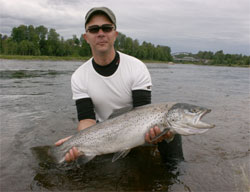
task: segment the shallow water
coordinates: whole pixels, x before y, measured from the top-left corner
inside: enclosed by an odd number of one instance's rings
[[[205,117],[206,121],[216,124],[216,128],[198,136],[189,136],[183,137],[183,148],[185,160],[176,166],[168,166],[162,162],[159,153],[152,147],[139,147],[135,149],[125,158],[111,163],[112,155],[99,156],[84,166],[79,168],[75,163],[60,166],[50,163],[42,151],[36,153],[30,148],[38,146],[50,145],[59,139],[75,133],[77,121],[74,103],[71,99],[70,77],[73,72],[82,63],[78,62],[68,62],[0,60],[0,100],[1,134],[0,181],[1,191],[70,191],[74,190],[89,191],[198,191],[246,191],[249,184],[250,163],[250,119],[250,81],[250,68],[215,67],[211,66],[148,64],[153,82],[153,102],[170,101],[191,103],[211,108],[212,112]]]

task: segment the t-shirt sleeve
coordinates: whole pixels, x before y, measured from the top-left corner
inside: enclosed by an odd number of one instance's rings
[[[94,120],[96,119],[94,110],[94,106],[92,101],[91,98],[86,98],[82,99],[76,100],[76,104],[77,112],[78,119],[79,121],[85,119],[94,119]]]
[[[145,64],[143,63],[139,63],[139,65],[134,69],[132,73],[133,75],[133,79],[132,90],[146,90],[151,91],[152,83],[150,74]]]
[[[88,95],[86,86],[84,85],[84,81],[81,81],[74,73],[71,78],[71,82],[72,96],[73,100],[77,100],[85,98],[89,98],[90,96]]]
[[[143,106],[142,105],[150,104],[151,102],[151,91],[143,90],[134,90],[132,91],[133,107]]]

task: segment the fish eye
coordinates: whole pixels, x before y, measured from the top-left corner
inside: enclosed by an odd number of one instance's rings
[[[198,109],[191,109],[190,112],[195,113],[199,112],[198,111]]]

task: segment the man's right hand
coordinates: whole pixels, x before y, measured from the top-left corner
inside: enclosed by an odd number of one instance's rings
[[[75,160],[80,156],[79,152],[76,147],[72,147],[65,156],[65,160],[66,162],[70,162]],[[97,123],[96,122],[96,121],[92,119],[83,119],[85,120],[81,120],[78,125],[78,131],[80,131]],[[55,145],[58,146],[62,144],[70,138],[73,136],[68,136],[70,137],[67,137],[56,142]]]
[[[74,161],[75,160],[79,157],[79,153],[76,147],[72,147],[69,151],[70,152],[66,153],[65,157],[65,161],[68,162]],[[67,137],[56,142],[55,144],[56,146],[60,146],[62,144],[70,138],[73,136],[68,136],[70,137]]]

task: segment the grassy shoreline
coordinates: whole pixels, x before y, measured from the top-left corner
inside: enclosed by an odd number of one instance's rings
[[[222,66],[227,67],[239,67],[246,68],[250,68],[250,66],[249,65],[245,65],[231,64],[225,65],[227,64],[208,64],[196,62],[188,62],[186,63],[173,63],[176,64],[185,64],[183,65],[188,64],[196,65],[211,66],[217,66],[220,67],[218,66],[224,67]]]
[[[84,57],[68,56],[37,56],[21,55],[0,55],[0,59],[5,59],[22,60],[43,60],[60,61],[85,61],[89,59],[89,57]]]
[[[0,55],[0,59],[20,60],[40,60],[44,61],[48,60],[53,61],[83,61],[81,62],[88,60],[90,57],[69,56],[38,56],[20,55]],[[201,65],[216,66],[220,66],[237,67],[244,67],[249,68],[249,66],[245,65],[244,66],[240,65],[212,65],[201,63],[194,62],[184,63],[179,63],[163,61],[151,60],[142,60],[143,62],[148,63],[166,64],[172,64],[170,65],[179,64],[188,64]]]
[[[85,61],[89,59],[91,57],[87,57],[71,56],[38,56],[20,55],[0,55],[0,59],[24,60],[40,60],[47,61],[45,60],[56,61]],[[169,63],[165,61],[149,60],[143,60],[143,62],[148,63],[160,63],[164,64]]]

